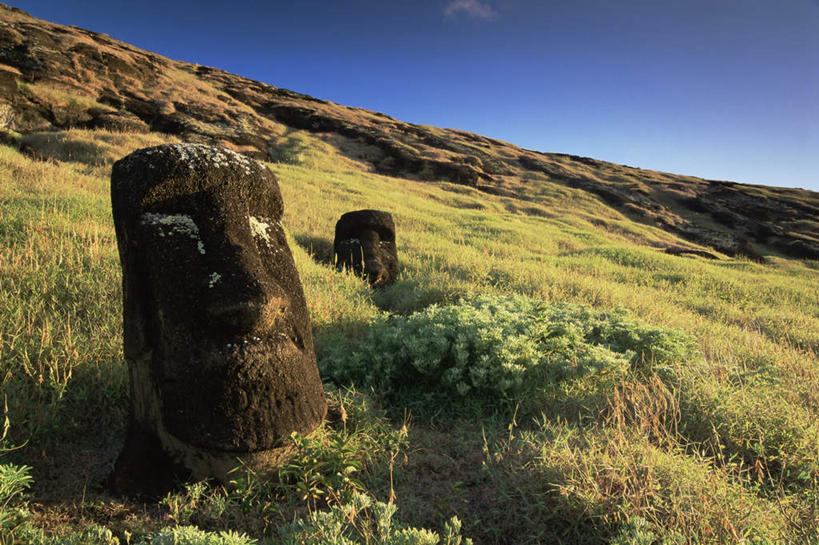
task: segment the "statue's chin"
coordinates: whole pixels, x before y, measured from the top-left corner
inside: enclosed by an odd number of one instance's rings
[[[161,384],[162,419],[168,431],[180,440],[199,447],[226,452],[241,451],[248,452],[272,448],[293,430],[302,431],[300,423],[308,419],[302,413],[305,407],[300,397],[299,381],[311,360],[289,335],[275,334],[266,338],[254,335],[211,346],[199,345],[182,366],[182,372],[175,373],[177,380]]]

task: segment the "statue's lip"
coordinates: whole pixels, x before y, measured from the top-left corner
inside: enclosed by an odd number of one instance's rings
[[[301,351],[305,349],[304,341],[295,324],[291,319],[287,321],[280,321],[272,327],[264,328],[241,329],[230,327],[223,332],[230,335],[219,344],[217,351],[223,355],[238,354],[267,353],[284,345],[290,345],[297,350]]]
[[[249,356],[257,356],[274,357],[284,347],[287,351],[291,348],[300,349],[292,335],[282,332],[267,332],[256,335],[250,334],[240,334],[215,345],[204,345],[205,349],[209,351],[214,356],[232,361],[237,357],[239,361]]]

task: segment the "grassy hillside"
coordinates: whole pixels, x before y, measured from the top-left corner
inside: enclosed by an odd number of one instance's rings
[[[378,528],[388,506],[361,507],[362,494],[397,506],[392,527],[427,528],[445,536],[458,533],[444,522],[457,515],[464,535],[481,543],[819,543],[819,269],[816,261],[770,256],[766,265],[738,258],[709,259],[668,255],[661,248],[688,245],[667,230],[634,221],[600,198],[579,188],[545,184],[535,200],[495,194],[443,180],[426,183],[381,175],[310,133],[282,134],[274,169],[285,199],[285,225],[306,292],[331,409],[327,423],[315,438],[295,438],[297,453],[273,482],[242,479],[229,489],[196,483],[156,504],[139,504],[108,496],[103,485],[123,438],[128,385],[121,350],[120,275],[108,193],[111,163],[136,148],[177,140],[173,136],[74,129],[16,135],[15,146],[0,145],[0,373],[5,416],[2,463],[30,466],[33,483],[24,498],[25,472],[0,474],[0,542],[85,543],[176,542],[189,524],[208,532],[189,542],[240,543],[248,540],[214,533],[231,529],[263,542],[331,542],[315,513],[328,513],[355,543],[423,543],[433,539],[419,530],[387,538]],[[373,293],[361,279],[335,271],[330,262],[333,226],[340,213],[359,208],[388,209],[396,219],[400,270],[397,284]],[[423,391],[405,384],[408,362],[368,359],[375,347],[397,342],[419,361],[429,358]],[[445,366],[457,360],[462,349],[467,372],[480,364],[509,383],[487,381],[463,394]],[[365,372],[368,364],[384,371],[379,377]],[[448,330],[462,335],[447,344]],[[497,336],[480,337],[496,326]]]

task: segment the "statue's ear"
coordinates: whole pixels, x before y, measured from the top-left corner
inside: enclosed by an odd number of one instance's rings
[[[119,241],[120,257],[122,273],[123,305],[123,339],[124,351],[126,358],[135,358],[145,353],[148,349],[145,332],[145,303],[144,280],[139,261],[141,250],[138,243],[138,238],[133,231],[133,225],[129,226],[122,226],[117,231]]]
[[[147,177],[145,172],[132,173],[134,165],[129,164],[129,156],[118,161],[113,165],[111,180],[111,196],[112,212],[122,273],[123,321],[123,344],[126,358],[134,358],[144,353],[147,348],[145,341],[142,302],[144,297],[138,264],[139,249],[138,220],[136,214],[140,197],[144,195]]]

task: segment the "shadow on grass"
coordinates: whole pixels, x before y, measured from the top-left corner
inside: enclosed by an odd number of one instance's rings
[[[391,285],[373,290],[372,298],[373,302],[380,310],[388,313],[406,315],[423,309],[432,304],[438,304],[447,302],[447,294],[442,290],[424,285],[415,278],[402,278],[404,271],[399,267],[399,280]]]
[[[542,543],[597,544],[607,543],[612,536],[612,528],[606,526],[592,510],[563,496],[542,472],[535,470],[528,454],[498,446],[506,441],[508,421],[501,418],[489,418],[482,420],[453,420],[438,429],[420,424],[411,428],[410,450],[406,464],[395,472],[395,490],[399,506],[398,518],[414,524],[432,525],[455,514],[464,522],[464,533],[477,543],[512,545]]]
[[[293,236],[297,244],[304,249],[313,260],[318,264],[332,266],[334,265],[333,244],[329,239],[321,237],[316,237],[303,234],[298,234]]]
[[[40,503],[73,502],[106,494],[104,483],[122,446],[128,407],[126,376],[117,372],[105,376],[97,371],[77,369],[63,394],[54,400],[44,392],[38,392],[25,384],[5,384],[9,395],[25,395],[27,399],[14,404],[24,404],[18,413],[22,420],[17,427],[12,414],[12,431],[18,431],[19,435],[14,441],[20,448],[7,453],[10,461],[31,466],[34,480],[32,487],[33,499]],[[118,365],[111,362],[112,368]]]

